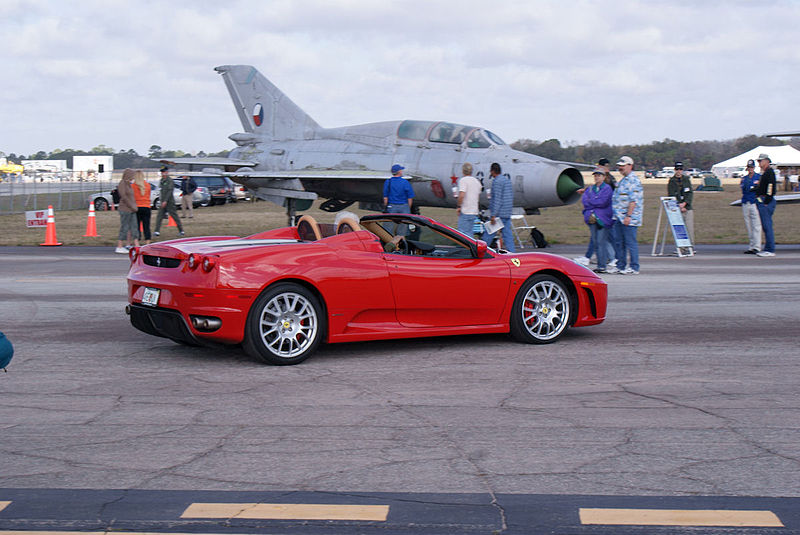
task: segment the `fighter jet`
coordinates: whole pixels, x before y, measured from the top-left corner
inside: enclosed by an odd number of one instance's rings
[[[364,209],[379,210],[383,195],[383,185],[393,164],[401,164],[415,192],[414,206],[456,207],[455,185],[463,163],[470,162],[484,187],[480,202],[486,208],[491,190],[490,164],[497,161],[514,184],[514,203],[528,214],[538,213],[539,208],[571,204],[578,200],[583,178],[575,164],[555,161],[513,149],[494,133],[484,128],[443,121],[411,120],[381,122],[335,128],[323,128],[251,65],[227,65],[214,68],[223,77],[244,131],[228,137],[238,145],[227,158],[178,158],[169,161],[201,168],[203,173],[222,174],[252,190],[256,196],[286,207],[291,220],[295,210],[307,209],[318,196],[327,199],[320,205],[324,211],[338,211],[356,202]],[[224,172],[214,171],[214,166],[224,167]]]

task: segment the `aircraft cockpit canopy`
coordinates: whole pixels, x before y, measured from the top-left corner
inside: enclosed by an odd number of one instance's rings
[[[401,123],[398,129],[398,138],[421,141],[426,139],[431,142],[455,144],[461,144],[465,142],[469,148],[487,148],[493,145],[505,145],[504,141],[492,132],[471,126],[461,125],[455,123],[406,120]]]

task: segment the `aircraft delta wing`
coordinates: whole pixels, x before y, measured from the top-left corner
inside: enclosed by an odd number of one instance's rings
[[[379,209],[383,194],[383,185],[393,164],[402,164],[415,192],[415,206],[457,207],[453,191],[463,163],[472,163],[474,174],[485,186],[479,202],[487,207],[491,186],[488,167],[496,161],[513,181],[515,205],[529,213],[538,213],[538,208],[571,204],[581,198],[577,192],[583,185],[582,175],[574,165],[550,160],[511,148],[495,134],[482,128],[447,122],[413,120],[380,122],[336,128],[323,128],[253,67],[248,65],[228,65],[214,68],[221,74],[232,99],[244,131],[228,137],[237,144],[229,159],[179,158],[169,161],[203,167],[204,172],[227,176],[252,190],[256,196],[287,207],[291,216],[295,208],[304,210],[317,196],[327,199],[321,206],[324,210],[338,211],[357,201],[366,209]],[[222,172],[206,169],[205,166],[221,166]]]

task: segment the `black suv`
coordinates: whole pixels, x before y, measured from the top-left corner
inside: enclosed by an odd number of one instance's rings
[[[207,188],[211,197],[209,205],[222,204],[231,201],[235,202],[233,189],[229,185],[225,178],[221,176],[195,176],[194,179],[197,185]]]

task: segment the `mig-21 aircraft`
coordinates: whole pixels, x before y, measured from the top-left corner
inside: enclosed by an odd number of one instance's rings
[[[497,135],[483,128],[441,121],[410,120],[381,122],[335,128],[323,128],[253,67],[248,65],[227,65],[214,68],[222,75],[244,130],[228,137],[238,145],[227,158],[176,158],[168,162],[202,169],[203,174],[224,175],[252,190],[256,196],[286,207],[291,220],[295,211],[307,209],[318,196],[327,199],[320,205],[323,210],[335,212],[359,201],[363,209],[380,210],[384,183],[393,164],[401,164],[415,192],[414,206],[456,207],[454,188],[463,163],[472,163],[476,177],[485,185],[479,201],[486,208],[491,189],[490,164],[496,161],[511,178],[514,188],[514,204],[529,214],[538,213],[538,208],[566,205],[578,201],[583,179],[575,164],[555,161],[512,149]],[[208,167],[223,167],[222,173]]]

